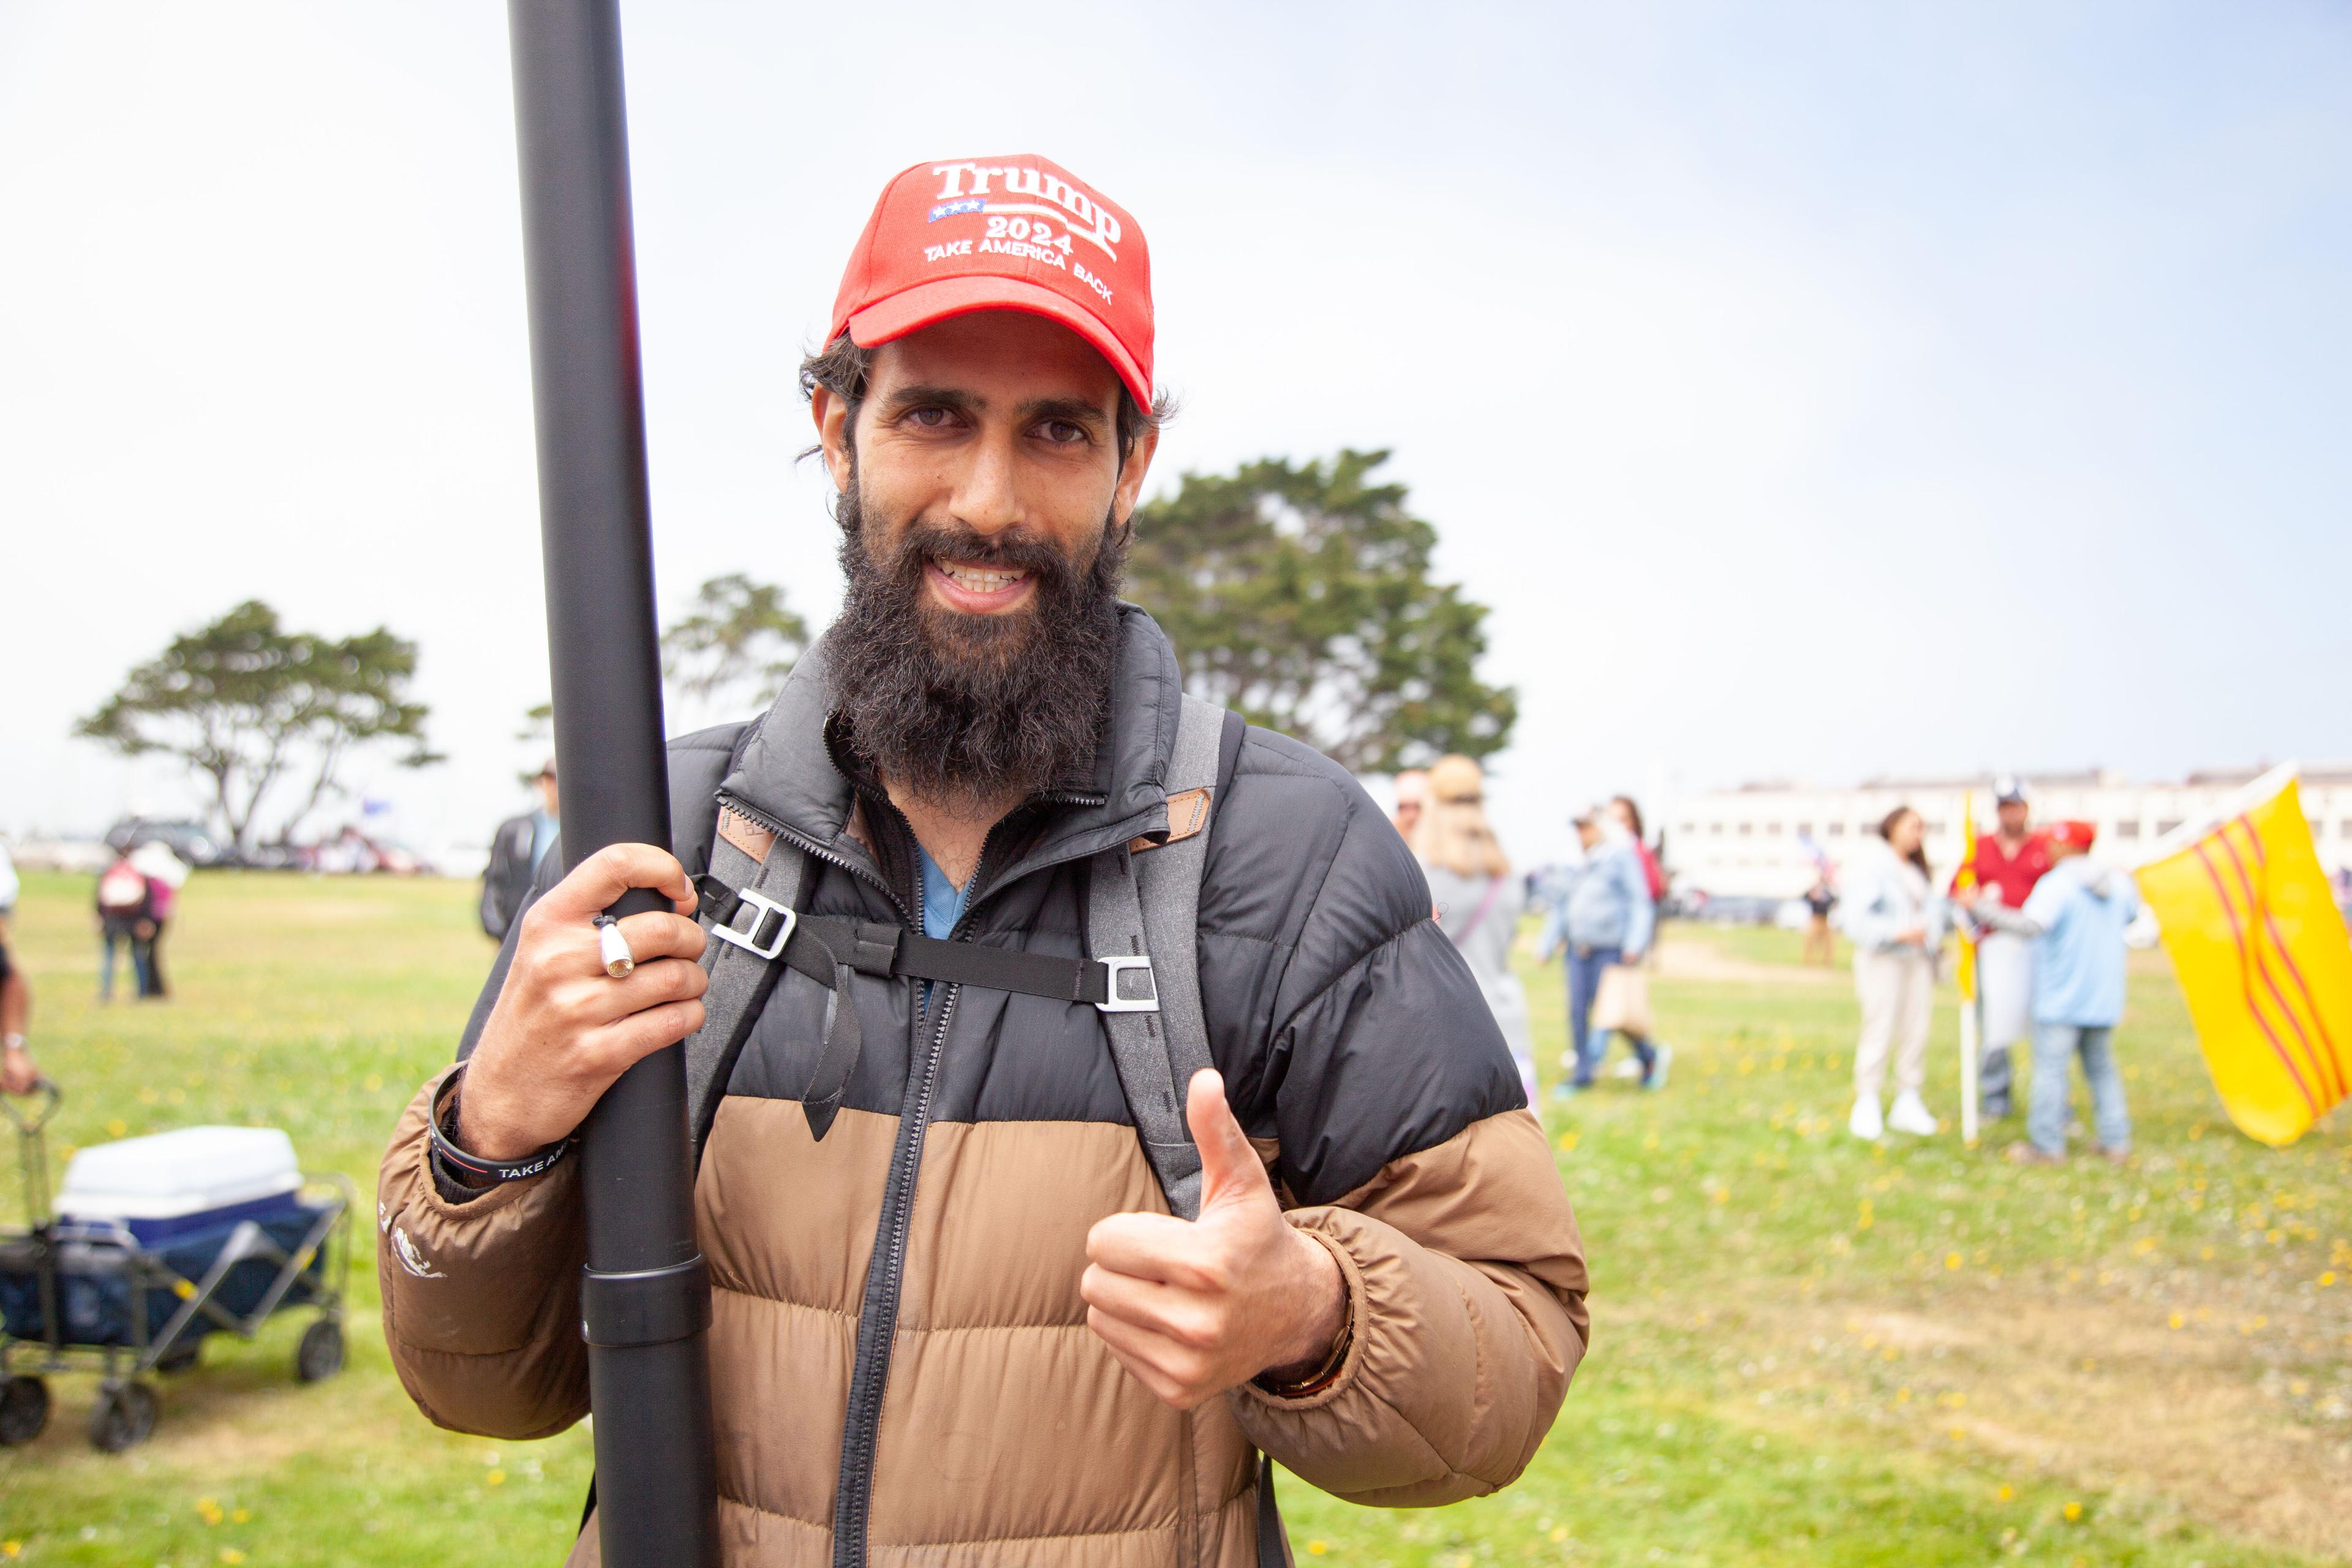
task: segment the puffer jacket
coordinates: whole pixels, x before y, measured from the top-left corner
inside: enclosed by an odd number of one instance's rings
[[[818,1062],[828,991],[787,971],[754,1025],[719,1105],[695,1185],[696,1225],[716,1294],[711,1334],[722,1535],[729,1564],[813,1568],[845,1555],[881,1564],[1254,1564],[1257,1449],[1338,1496],[1376,1505],[1429,1505],[1494,1491],[1520,1474],[1551,1423],[1588,1337],[1581,1242],[1549,1147],[1472,976],[1433,920],[1427,886],[1391,825],[1341,769],[1287,738],[1249,730],[1212,824],[1196,944],[1212,1054],[1293,1224],[1330,1247],[1346,1280],[1351,1342],[1335,1382],[1297,1400],[1248,1384],[1187,1414],[1160,1404],[1090,1331],[1079,1287],[1088,1227],[1111,1213],[1167,1208],[1138,1142],[1095,1008],[940,984],[926,1013],[913,980],[853,976],[864,1045],[838,1115],[819,1142],[799,1104]],[[589,1409],[576,1282],[583,1258],[576,1161],[472,1197],[436,1185],[425,1121],[439,1077],[422,1089],[394,1133],[379,1184],[383,1321],[395,1368],[422,1411],[447,1428],[516,1439],[562,1432]],[[805,658],[748,745],[738,726],[673,743],[672,792],[680,845],[709,841],[714,797],[801,844],[811,858],[813,912],[918,924],[913,837],[872,780],[861,779],[829,713],[819,652]],[[1174,653],[1146,614],[1125,607],[1117,689],[1093,781],[1028,803],[989,837],[958,940],[1079,957],[1087,858],[1123,840],[1167,832],[1164,779],[1181,689]],[[511,938],[466,1035],[468,1049],[500,984]],[[593,1525],[571,1561],[596,1561]]]

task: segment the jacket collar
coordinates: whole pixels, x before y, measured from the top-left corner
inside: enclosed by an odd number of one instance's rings
[[[1054,796],[1055,810],[1035,843],[994,881],[999,885],[1040,866],[1092,854],[1139,836],[1162,837],[1168,828],[1165,785],[1181,706],[1181,678],[1173,647],[1146,611],[1121,602],[1119,646],[1105,734],[1097,749],[1091,793]],[[802,657],[718,795],[832,857],[871,867],[873,858],[849,831],[857,792],[834,758],[826,732],[835,704],[827,668],[826,634]]]

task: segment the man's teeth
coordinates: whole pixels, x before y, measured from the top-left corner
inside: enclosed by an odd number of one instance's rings
[[[1021,571],[983,569],[937,562],[940,570],[960,586],[970,592],[985,593],[999,591],[1024,579],[1027,573]]]

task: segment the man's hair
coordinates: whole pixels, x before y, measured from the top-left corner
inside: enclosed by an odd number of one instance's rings
[[[799,369],[799,382],[804,398],[813,398],[815,389],[821,385],[845,403],[851,427],[868,388],[872,351],[859,346],[845,331],[819,352],[804,358]],[[1119,463],[1121,468],[1144,433],[1157,431],[1176,412],[1173,399],[1165,390],[1158,393],[1149,409],[1139,404],[1122,379],[1119,385],[1117,426]]]

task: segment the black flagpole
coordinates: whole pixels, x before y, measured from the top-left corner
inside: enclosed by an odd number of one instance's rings
[[[509,0],[555,735],[562,790],[562,844],[570,865],[616,841],[670,846],[617,0]],[[583,1128],[587,1259],[581,1297],[590,1369],[602,1560],[607,1568],[714,1567],[719,1563],[709,1380],[704,1338],[709,1320],[709,1274],[693,1236],[682,1050],[672,1046],[639,1062],[608,1089]],[[666,906],[660,894],[635,889],[612,908],[617,915]]]

